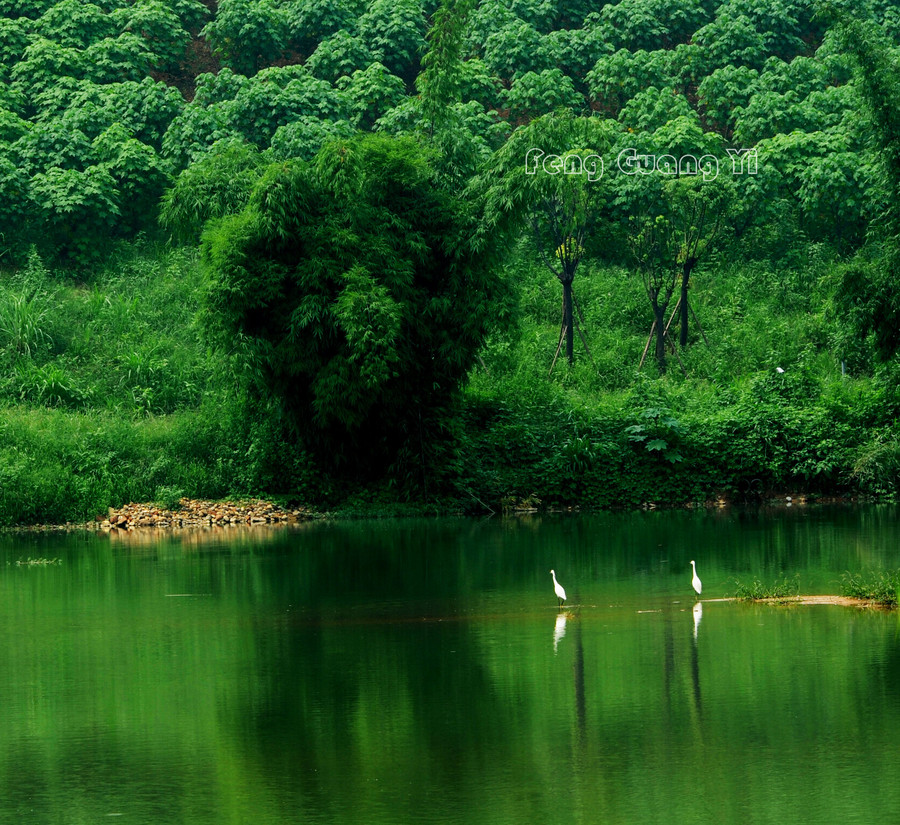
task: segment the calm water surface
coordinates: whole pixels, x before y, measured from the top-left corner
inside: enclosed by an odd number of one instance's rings
[[[689,560],[696,559],[706,600],[729,595],[738,580],[799,574],[803,592],[838,592],[841,572],[900,568],[900,513],[895,507],[650,513],[476,521],[454,520],[322,523],[289,532],[229,533],[215,537],[0,536],[0,822],[67,823],[450,823],[844,823],[900,820],[900,625],[897,613],[830,607],[771,607],[709,601],[694,607]],[[559,615],[548,570],[554,567],[572,606]],[[27,558],[60,558],[53,566],[16,565]]]

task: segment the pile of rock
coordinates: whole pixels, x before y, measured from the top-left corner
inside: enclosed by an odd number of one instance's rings
[[[287,523],[313,518],[314,514],[302,509],[284,509],[269,501],[254,499],[242,502],[220,501],[207,501],[182,498],[178,509],[170,510],[148,504],[131,503],[118,509],[110,508],[108,518],[100,522],[100,528],[129,529],[145,527],[178,527],[240,525],[255,525]]]

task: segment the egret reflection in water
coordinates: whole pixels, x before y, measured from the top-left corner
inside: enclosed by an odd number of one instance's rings
[[[698,631],[703,615],[702,603],[698,601],[693,608],[693,618],[694,622],[693,637],[695,640],[697,639]]]
[[[554,653],[558,652],[557,651],[559,641],[565,636],[567,617],[567,613],[559,613],[556,619],[553,640]]]

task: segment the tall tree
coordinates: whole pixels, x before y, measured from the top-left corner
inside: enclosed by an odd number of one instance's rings
[[[676,263],[680,271],[680,297],[679,301],[680,347],[686,347],[688,343],[690,316],[692,312],[689,301],[689,290],[692,273],[703,258],[713,250],[727,228],[731,201],[731,189],[721,181],[703,181],[701,177],[682,178],[671,187],[670,197],[673,215],[673,224],[676,234],[675,241],[678,246]]]
[[[326,144],[312,163],[293,161],[270,165],[256,186],[244,211],[216,223],[204,236],[203,255],[209,271],[208,316],[211,329],[226,348],[242,352],[252,365],[258,394],[277,399],[307,445],[332,467],[369,477],[385,470],[403,455],[425,475],[428,448],[448,419],[448,411],[488,332],[495,327],[506,283],[497,276],[496,258],[503,246],[480,246],[479,213],[472,203],[438,185],[430,153],[416,140],[370,135]]]
[[[680,331],[679,343],[681,347],[687,346],[691,311],[689,296],[691,277],[700,261],[711,252],[727,227],[731,197],[730,186],[719,180],[704,181],[701,176],[687,176],[660,182],[657,200],[645,211],[631,217],[629,240],[654,315],[655,355],[660,373],[665,372],[666,314],[676,289],[680,289],[678,304]]]
[[[432,135],[443,123],[451,106],[461,100],[462,78],[461,65],[467,21],[475,4],[475,0],[441,0],[441,4],[434,13],[431,26],[426,36],[429,47],[422,60],[422,70],[416,79],[416,86],[423,102],[423,110]]]
[[[835,35],[843,48],[854,60],[856,77],[865,105],[870,140],[878,154],[883,168],[880,217],[871,239],[884,245],[884,253],[873,261],[870,257],[859,259],[845,269],[836,293],[836,301],[843,317],[849,318],[859,337],[871,335],[879,358],[885,361],[893,359],[900,350],[900,290],[897,285],[900,274],[900,64],[885,33],[874,22],[860,19],[833,3],[824,3],[821,12],[834,20]]]
[[[578,117],[569,112],[563,111],[538,118],[518,129],[495,155],[493,164],[481,181],[488,193],[488,218],[499,225],[505,222],[529,226],[541,260],[562,286],[563,313],[560,339],[565,341],[566,357],[571,365],[574,361],[574,336],[575,324],[573,282],[584,253],[585,241],[605,215],[609,192],[603,158],[608,155],[615,131],[614,123],[594,117]]]

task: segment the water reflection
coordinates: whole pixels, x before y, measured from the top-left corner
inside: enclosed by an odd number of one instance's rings
[[[702,618],[702,606],[700,602],[697,602],[694,607],[693,612],[694,623],[691,650],[691,678],[693,691],[694,707],[698,719],[701,715],[702,708],[701,701],[700,669],[698,645],[697,638],[699,625]]]
[[[586,722],[587,715],[586,708],[584,653],[581,622],[575,622],[575,652],[573,664],[576,717],[576,726],[580,742],[585,742]]]
[[[130,544],[97,537],[61,542],[0,538],[0,622],[12,631],[1,637],[0,820],[99,821],[112,810],[141,825],[175,822],[209,825],[220,822],[423,823],[639,822],[700,824],[715,809],[717,822],[850,822],[900,811],[900,660],[896,615],[831,608],[760,608],[728,604],[691,604],[689,630],[686,571],[700,541],[715,534],[720,551],[703,556],[705,593],[724,596],[730,577],[791,570],[822,592],[844,571],[875,562],[896,568],[900,521],[870,512],[804,515],[796,508],[786,517],[726,514],[651,513],[478,523],[463,520],[322,524],[305,530],[199,545],[168,540]],[[552,614],[546,572],[554,564],[564,570],[580,607]],[[16,568],[19,557],[63,558],[61,566]],[[554,615],[553,653],[546,646],[548,615]]]
[[[558,645],[559,641],[565,636],[567,617],[567,613],[559,613],[556,618],[553,639],[553,645],[554,653],[557,654]]]

